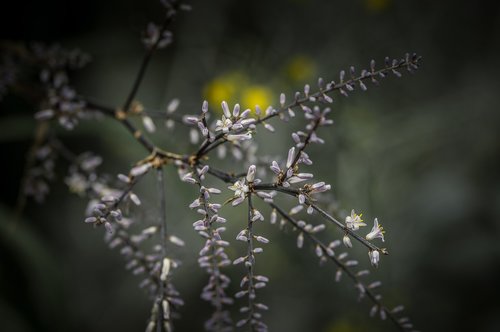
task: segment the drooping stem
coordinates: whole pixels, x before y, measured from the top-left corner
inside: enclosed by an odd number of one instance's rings
[[[164,174],[163,170],[160,166],[157,170],[157,181],[159,197],[160,225],[159,223],[161,238],[162,254],[165,258],[167,254],[167,219],[166,214],[167,216],[166,205],[166,198],[164,178]]]
[[[248,210],[247,233],[247,241],[248,249],[247,253],[248,257],[247,271],[248,281],[248,306],[249,310],[248,314],[250,325],[253,332],[255,328],[255,326],[252,321],[254,314],[254,300],[255,296],[254,279],[254,271],[255,257],[253,251],[253,238],[254,240],[253,227],[252,212],[253,208],[252,201],[252,195],[250,192],[248,195]]]
[[[205,194],[208,189],[202,185],[202,179],[199,174],[196,166],[192,166],[192,171],[200,192],[199,198],[201,206],[205,212],[204,221],[204,232],[206,239],[205,247],[200,251],[200,266],[204,267],[207,272],[210,276],[207,286],[205,286],[202,294],[202,298],[210,302],[214,307],[215,311],[210,319],[206,321],[206,329],[210,331],[223,331],[229,327],[232,323],[229,311],[224,308],[224,305],[232,304],[233,299],[227,296],[225,289],[229,286],[229,278],[221,272],[221,268],[231,263],[224,251],[223,241],[220,234],[224,229],[214,229],[214,224],[219,218],[218,214],[214,212],[210,209],[210,202]],[[205,266],[205,259],[208,259],[209,265]]]
[[[164,173],[162,167],[157,168],[157,181],[159,201],[159,224],[161,240],[160,243],[161,247],[162,261],[161,259],[162,264],[165,264],[167,253],[167,229],[166,206],[166,197],[164,179]],[[160,277],[159,284],[159,293],[157,297],[157,304],[159,311],[157,317],[157,321],[156,328],[157,332],[162,332],[164,325],[164,320],[165,316],[164,309],[162,303],[164,299],[165,289],[165,282]]]

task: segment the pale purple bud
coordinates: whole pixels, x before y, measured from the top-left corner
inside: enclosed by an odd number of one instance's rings
[[[307,98],[308,96],[310,91],[310,87],[309,84],[305,84],[304,89],[304,93]]]
[[[151,117],[147,116],[143,116],[142,118],[143,124],[147,132],[148,131],[149,133],[153,133],[156,131],[156,127]]]
[[[299,198],[298,196],[299,202],[300,204],[304,204],[305,203],[305,199],[306,199],[305,195],[301,194],[299,194]]]
[[[130,174],[130,175],[136,177],[144,174],[153,166],[149,163],[144,163],[146,164],[138,165],[131,169]]]
[[[118,174],[117,177],[119,180],[125,183],[130,183],[130,181],[129,177],[123,174]]]
[[[301,232],[300,232],[297,238],[297,246],[298,248],[302,248],[303,247],[304,237],[303,233]]]
[[[47,120],[51,119],[55,114],[54,110],[50,109],[46,109],[38,112],[34,114],[35,119],[40,121]]]
[[[172,235],[170,236],[169,237],[169,241],[173,244],[178,246],[181,247],[185,246],[185,242],[181,239],[176,236]]]
[[[236,119],[239,115],[240,111],[240,106],[239,104],[235,104],[234,108],[233,109],[233,115]]]
[[[236,259],[233,262],[234,265],[236,265],[241,263],[245,261],[246,257],[240,257]]]
[[[274,127],[270,124],[268,123],[264,123],[264,127],[271,132],[274,132],[275,131]]]
[[[340,83],[343,83],[345,75],[345,71],[343,70],[341,70],[339,76]]]
[[[292,215],[296,214],[303,210],[303,205],[298,205],[294,207],[290,210],[289,214]]]
[[[319,224],[319,225],[314,226],[312,230],[311,229],[311,233],[317,233],[322,231],[327,227],[323,224]]]
[[[293,147],[289,150],[286,166],[288,168],[290,168],[293,162],[295,155],[295,147]]]
[[[352,248],[352,243],[350,238],[346,233],[343,238],[343,242],[346,247],[348,248]]]
[[[190,142],[193,144],[197,144],[199,141],[199,134],[197,130],[193,128],[192,128],[189,133],[190,135]]]
[[[271,164],[270,168],[275,174],[279,174],[281,171],[281,170],[277,162],[276,161],[272,161],[272,166]]]
[[[183,119],[184,123],[191,125],[196,125],[198,123],[199,119],[197,117],[193,116],[184,116]]]
[[[338,282],[339,282],[342,276],[342,270],[339,269],[339,271],[338,269],[335,275],[335,281]]]
[[[284,107],[286,101],[286,97],[284,93],[281,93],[280,96],[280,103],[281,107]]]
[[[248,169],[247,175],[246,178],[247,182],[251,183],[252,182],[254,181],[255,177],[256,170],[256,166],[255,165],[251,165]]]
[[[106,221],[104,224],[105,228],[108,233],[113,234],[114,230],[112,225],[111,224],[111,223]]]
[[[245,110],[241,113],[239,117],[242,119],[243,119],[247,118],[251,111],[251,109],[247,109]],[[255,121],[255,119],[248,119],[245,121],[250,121],[245,124],[251,123]]]
[[[247,132],[246,134],[228,134],[226,137],[228,141],[239,141],[250,140],[252,137],[251,132]]]
[[[322,246],[317,245],[315,248],[315,252],[318,257],[322,257],[323,255],[323,251],[321,247]]]
[[[242,126],[247,126],[253,124],[256,120],[253,118],[249,118],[247,119],[241,120],[241,122],[240,122]],[[244,112],[243,114],[245,114]]]
[[[396,314],[394,313],[398,313],[404,310],[404,306],[403,305],[399,305],[395,307],[391,310],[391,313]]]
[[[260,116],[262,112],[261,107],[260,109],[259,105],[256,105],[255,108],[255,112],[257,116]]]
[[[138,206],[141,205],[141,202],[139,198],[136,194],[131,192],[130,194],[129,192],[129,197],[132,202],[136,205]]]
[[[222,101],[221,105],[223,110],[224,116],[227,118],[231,118],[231,113],[229,109],[228,105],[226,101]]]
[[[167,106],[167,114],[169,114],[174,113],[177,109],[180,103],[180,100],[176,98],[175,98],[171,100]]]
[[[205,165],[201,168],[202,169],[198,171],[198,173],[200,177],[204,175],[208,172],[209,168],[209,165]]]
[[[262,236],[256,236],[255,239],[259,242],[266,244],[269,243],[269,240],[266,238]]]
[[[204,113],[204,114],[208,112],[208,101],[204,100],[202,106],[202,113]]]

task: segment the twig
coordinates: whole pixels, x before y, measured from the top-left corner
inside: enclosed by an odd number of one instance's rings
[[[390,310],[382,304],[382,302],[377,299],[377,295],[372,292],[356,275],[353,271],[352,271],[341,261],[337,257],[328,253],[330,252],[327,245],[326,245],[313,234],[307,231],[302,227],[299,224],[296,220],[277,205],[273,203],[268,203],[271,207],[275,209],[281,216],[295,227],[301,230],[310,240],[312,242],[320,247],[326,257],[340,268],[358,287],[362,287],[363,291],[373,303],[377,305],[379,310],[384,310],[387,316],[399,329],[403,331],[407,331],[398,320]]]

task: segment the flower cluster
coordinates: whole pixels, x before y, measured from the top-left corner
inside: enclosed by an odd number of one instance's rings
[[[268,245],[269,241],[265,236],[255,234],[254,229],[254,222],[259,221],[264,221],[264,215],[254,207],[252,202],[253,188],[255,182],[256,166],[252,164],[248,169],[245,179],[246,185],[251,191],[247,190],[248,196],[248,214],[247,227],[238,233],[236,240],[247,243],[247,254],[232,261],[234,265],[244,263],[247,271],[240,283],[242,290],[235,294],[236,298],[248,297],[248,303],[240,308],[240,312],[245,314],[246,318],[239,320],[236,325],[238,328],[247,324],[255,331],[267,331],[268,327],[262,320],[262,313],[259,311],[265,311],[269,309],[265,304],[256,302],[257,290],[266,287],[269,280],[266,276],[255,274],[256,254],[263,253],[263,248],[255,246],[256,242]]]
[[[194,230],[205,240],[205,244],[199,252],[199,257],[198,262],[200,267],[204,269],[209,275],[209,279],[207,284],[202,290],[201,298],[211,303],[215,310],[212,316],[205,324],[206,331],[228,331],[232,330],[232,320],[228,310],[224,307],[233,303],[233,299],[226,294],[226,290],[229,286],[230,282],[230,278],[222,272],[222,268],[229,266],[231,261],[225,251],[225,247],[229,246],[229,242],[223,240],[221,234],[227,229],[223,226],[227,221],[217,213],[222,205],[210,202],[211,196],[220,194],[222,190],[212,187],[208,188],[202,185],[205,175],[209,171],[209,166],[205,166],[200,168],[194,167],[191,172],[182,176],[185,179],[193,179],[186,181],[199,186],[199,197],[192,202],[189,207],[201,215],[201,219],[199,219],[193,223]]]
[[[53,118],[57,118],[60,125],[69,130],[73,129],[80,119],[87,117],[94,112],[86,111],[86,101],[79,97],[74,89],[70,84],[69,76],[71,71],[83,68],[90,61],[90,57],[86,54],[77,49],[71,50],[65,50],[57,45],[46,47],[40,44],[35,44],[32,51],[35,57],[39,59],[44,65],[40,72],[40,80],[44,87],[46,95],[46,100],[42,110],[35,114],[36,120],[48,120]]]

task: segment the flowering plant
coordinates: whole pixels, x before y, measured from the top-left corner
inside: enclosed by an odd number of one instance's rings
[[[145,56],[127,99],[121,107],[109,107],[78,94],[70,84],[69,71],[83,67],[89,59],[82,53],[38,46],[31,51],[42,66],[41,75],[46,94],[41,110],[34,115],[37,120],[46,123],[56,120],[66,129],[73,130],[81,119],[91,119],[108,116],[126,129],[145,150],[145,156],[113,181],[97,171],[103,159],[93,154],[74,155],[58,138],[48,135],[35,147],[36,161],[25,182],[25,193],[41,201],[48,191],[48,183],[53,176],[53,166],[56,156],[66,159],[71,165],[66,181],[72,191],[90,199],[84,222],[94,226],[104,226],[109,246],[120,250],[126,261],[126,267],[141,278],[140,287],[145,289],[152,299],[152,309],[145,331],[172,331],[178,308],[184,303],[171,278],[180,266],[175,247],[184,246],[184,241],[169,231],[167,213],[168,188],[165,183],[165,172],[177,171],[180,182],[192,186],[194,195],[189,207],[199,215],[192,226],[201,239],[198,264],[208,275],[207,285],[201,290],[201,297],[213,306],[213,315],[206,321],[205,329],[209,331],[229,331],[247,325],[253,331],[268,331],[263,313],[270,308],[260,301],[257,294],[271,282],[260,270],[257,257],[267,248],[272,251],[272,245],[259,229],[259,223],[266,222],[295,230],[297,248],[303,248],[305,240],[312,243],[316,257],[322,263],[332,263],[337,269],[335,278],[338,282],[344,275],[353,282],[361,298],[367,298],[372,304],[370,314],[389,320],[402,330],[414,330],[410,320],[401,314],[403,306],[387,307],[379,292],[380,281],[367,281],[368,269],[357,270],[358,260],[347,258],[348,254],[342,247],[350,248],[357,244],[366,248],[369,263],[377,268],[388,251],[383,245],[385,231],[376,217],[370,232],[361,232],[367,224],[354,210],[343,220],[327,210],[322,203],[333,186],[315,178],[310,169],[314,159],[305,151],[313,144],[325,144],[320,132],[333,124],[330,107],[337,95],[345,97],[354,90],[366,90],[369,83],[375,84],[391,74],[400,77],[402,69],[412,72],[418,68],[421,58],[415,54],[407,54],[401,59],[386,58],[380,68],[373,59],[367,69],[340,71],[337,81],[318,79],[317,88],[305,85],[303,91],[293,94],[281,93],[275,105],[257,105],[252,109],[242,109],[239,104],[230,105],[224,100],[219,107],[203,102],[198,113],[179,115],[180,101],[174,98],[160,115],[166,122],[166,131],[177,125],[188,128],[190,140],[196,147],[196,152],[169,151],[156,144],[140,129],[135,119],[140,119],[146,133],[157,132],[158,121],[135,98],[153,53],[173,43],[173,33],[168,29],[180,11],[190,9],[187,5],[175,0],[161,0],[166,13],[162,24],[149,23],[143,37]],[[134,216],[127,212],[129,205],[142,206],[142,202],[135,190],[137,184],[152,174],[156,177],[159,219],[157,223],[144,227],[137,232]],[[303,121],[304,128],[291,133],[291,147],[275,158],[258,154],[254,138],[263,130],[274,132],[276,127],[292,121]],[[231,257],[226,249],[234,244],[229,236],[223,237],[226,230],[224,224],[241,222],[225,219],[225,210],[244,205],[246,213],[235,240],[245,243],[246,249],[239,257]],[[245,267],[238,292],[232,289],[226,270],[239,263]],[[228,171],[214,166],[215,153],[222,159],[235,158],[234,168]],[[229,308],[236,300],[240,305],[240,318],[233,320]],[[332,238],[326,231],[329,226],[339,229],[342,240]],[[143,245],[147,241],[155,241],[156,245],[148,252]],[[220,186],[210,185],[209,177],[219,180]],[[224,192],[230,196],[226,201],[218,199]],[[277,200],[282,197],[291,199],[286,203]]]

